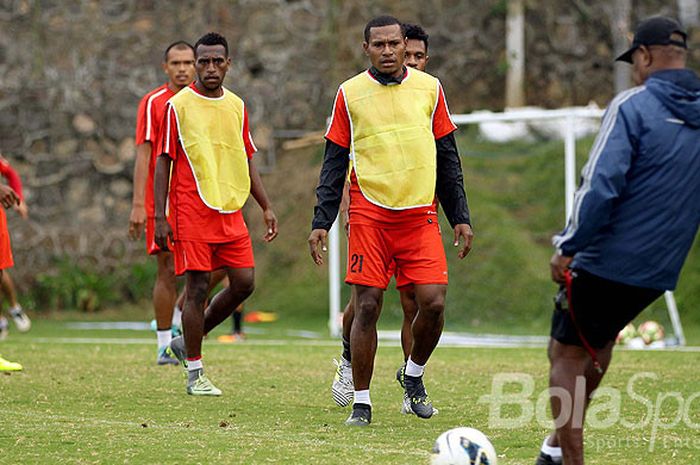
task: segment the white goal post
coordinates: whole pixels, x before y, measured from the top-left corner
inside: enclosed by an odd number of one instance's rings
[[[464,125],[497,122],[523,122],[564,121],[564,147],[565,197],[565,221],[569,218],[573,209],[574,197],[577,176],[576,167],[576,123],[582,120],[600,119],[604,113],[602,109],[586,107],[572,107],[553,110],[537,109],[526,109],[496,113],[477,113],[452,115],[452,119],[456,125]],[[341,305],[341,286],[340,239],[338,221],[337,217],[335,222],[329,233],[329,326],[331,336],[336,337],[341,334],[341,323],[340,319]],[[678,345],[684,346],[686,342],[673,292],[666,291],[664,295],[665,301]]]

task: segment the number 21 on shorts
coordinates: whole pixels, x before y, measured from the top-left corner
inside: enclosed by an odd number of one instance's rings
[[[351,259],[351,264],[350,269],[351,273],[362,273],[363,269],[363,267],[364,255],[360,254],[352,254]]]

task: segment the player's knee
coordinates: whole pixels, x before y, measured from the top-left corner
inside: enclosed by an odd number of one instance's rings
[[[367,326],[377,322],[379,310],[379,304],[373,299],[360,299],[356,304],[354,320],[357,320],[362,326]]]
[[[237,280],[234,290],[238,296],[245,298],[249,297],[255,289],[254,278],[249,279]]]
[[[207,299],[208,295],[208,283],[206,282],[189,283],[186,292],[186,299],[191,301],[199,305],[203,305]]]
[[[437,317],[441,316],[443,314],[445,306],[445,301],[444,296],[440,295],[436,295],[429,298],[422,302],[420,306],[420,311],[430,316]]]

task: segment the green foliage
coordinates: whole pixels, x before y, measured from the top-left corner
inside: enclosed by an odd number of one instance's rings
[[[495,74],[500,77],[504,77],[508,74],[509,66],[508,61],[504,58],[499,59],[499,60],[495,69]]]
[[[493,2],[489,12],[491,17],[501,18],[505,18],[507,14],[508,8],[508,0],[498,0]]]
[[[24,299],[34,310],[80,310],[88,313],[97,311],[105,306],[119,304],[125,299],[132,301],[142,299],[150,292],[155,274],[155,263],[151,260],[137,263],[120,270],[101,270],[93,264],[78,263],[68,258],[57,258],[49,271],[39,273],[36,277],[36,281]]]

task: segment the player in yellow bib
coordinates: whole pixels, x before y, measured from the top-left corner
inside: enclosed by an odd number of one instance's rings
[[[338,405],[343,407],[352,403],[354,388],[352,376],[350,341],[350,331],[354,315],[354,293],[351,293],[351,297],[343,312],[342,329],[342,339],[343,351],[339,359],[334,361],[337,367],[331,388],[331,393],[334,400]],[[397,372],[397,379],[403,387],[403,372],[413,344],[412,325],[418,311],[418,305],[413,286],[399,287],[400,301],[403,312],[403,321],[401,329],[401,342],[404,358],[404,363]],[[405,65],[424,72],[428,62],[429,36],[421,26],[412,24],[404,24],[406,42]],[[348,229],[348,214],[349,202],[350,182],[349,178],[346,182],[341,203],[340,212],[344,220],[346,233]],[[404,414],[413,414],[408,398],[404,395],[401,411]],[[397,274],[395,263],[391,274]]]
[[[331,123],[326,134],[327,141],[309,242],[311,256],[318,265],[323,263],[322,252],[327,234],[337,214],[350,158],[352,162],[350,196],[348,261],[346,282],[353,285],[355,296],[355,314],[350,332],[350,344],[354,385],[353,410],[345,424],[365,427],[371,423],[371,403],[369,390],[377,344],[376,323],[380,313],[383,294],[391,278],[391,265],[396,263],[398,287],[413,285],[419,306],[418,313],[412,324],[413,341],[403,378],[411,409],[418,417],[429,418],[435,413],[423,383],[424,368],[439,339],[444,321],[444,302],[447,285],[447,265],[437,218],[436,194],[454,230],[454,244],[464,243],[458,254],[463,259],[471,249],[472,235],[460,162],[453,133],[456,129],[450,118],[442,87],[437,79],[425,73],[404,66],[406,41],[402,25],[395,17],[381,16],[370,21],[365,27],[363,47],[372,64],[368,70],[344,82],[337,93]]]
[[[169,352],[186,365],[188,371],[187,392],[192,395],[221,395],[221,391],[212,384],[204,374],[201,350],[203,336],[222,322],[254,291],[254,260],[251,240],[241,210],[251,193],[261,207],[266,227],[265,240],[269,242],[277,236],[277,221],[252,158],[256,150],[249,131],[248,116],[244,102],[236,95],[221,85],[231,63],[226,39],[219,34],[209,33],[200,38],[195,47],[195,65],[197,80],[170,100],[155,175],[156,243],[162,248],[168,248],[168,238],[173,240],[175,269],[176,275],[186,274],[186,294],[182,317],[184,336],[171,340]],[[230,285],[214,297],[205,310],[211,272],[220,269],[225,270]],[[164,217],[168,193],[169,220]],[[172,165],[172,176],[168,185],[168,177]]]

